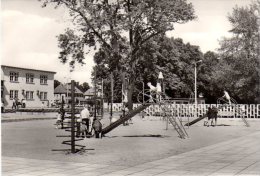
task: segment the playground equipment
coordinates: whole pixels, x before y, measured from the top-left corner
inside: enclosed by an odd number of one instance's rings
[[[138,95],[138,101],[140,102],[142,96],[145,100],[141,100],[147,104],[152,104],[156,103],[159,104],[163,112],[162,112],[166,118],[167,122],[169,121],[177,132],[181,138],[185,139],[183,138],[189,137],[188,134],[185,129],[180,120],[176,115],[174,109],[172,105],[172,98],[171,98],[164,93],[162,92],[153,91],[149,90],[145,90],[143,94],[141,91]]]
[[[81,138],[77,138],[76,140],[76,135],[77,131],[75,129],[75,125],[76,127],[77,123],[75,119],[75,82],[73,79],[71,82],[71,112],[70,121],[68,122],[63,122],[61,123],[66,124],[66,127],[62,126],[65,131],[72,133],[69,135],[58,135],[55,137],[70,138],[69,140],[65,140],[61,143],[67,145],[68,145],[72,148],[68,149],[54,149],[51,151],[65,151],[73,153],[76,153],[80,151],[91,150],[95,150],[93,149],[86,149],[85,146],[77,144],[74,144],[78,141],[84,140]],[[63,99],[62,102],[61,107],[63,110],[64,103]],[[75,148],[78,147],[80,148]]]
[[[172,125],[177,132],[179,134],[180,138],[185,139],[187,137],[189,137],[188,134],[185,129],[180,120],[177,116],[174,116],[173,109],[172,105],[168,103],[164,103],[163,105],[162,103],[162,108],[164,112],[167,119]]]
[[[250,127],[250,125],[246,119],[245,116],[244,110],[240,107],[238,105],[236,101],[236,100],[231,97],[230,96],[230,101],[224,98],[225,97],[220,97],[217,101],[218,105],[219,104],[222,104],[218,109],[221,109],[226,106],[230,107],[234,107],[235,109],[235,113],[236,115],[241,117],[242,121],[244,122],[247,127]],[[224,104],[221,103],[225,103],[227,104]],[[228,105],[227,103],[229,103]]]
[[[242,121],[244,122],[247,127],[249,127],[250,126],[248,122],[245,118],[244,115],[245,115],[243,110],[238,106],[236,100],[229,96],[227,92],[225,90],[225,95],[222,97],[218,98],[217,103],[217,107],[218,111],[225,107],[235,107],[235,114],[241,117]],[[198,122],[207,117],[207,115],[205,114],[202,116],[197,118],[190,122],[185,124],[185,126],[190,126]]]
[[[143,104],[142,105],[124,115],[119,119],[102,129],[102,135],[106,134],[120,125],[124,123],[142,111],[146,108],[155,103],[160,105],[162,110],[163,110],[163,113],[167,119],[172,124],[174,128],[177,132],[179,134],[180,138],[184,138],[188,137],[188,135],[179,118],[175,117],[174,118],[174,113],[173,108],[171,105],[171,98],[164,94],[161,89],[160,84],[157,84],[157,87],[152,86],[151,83],[147,83],[151,90],[147,90],[139,91],[138,98],[139,103]],[[127,98],[126,95],[127,94],[125,88],[123,88],[123,104]]]
[[[131,111],[127,114],[121,118],[116,121],[112,123],[108,126],[102,129],[102,130],[101,134],[104,135],[114,129],[128,120],[133,117],[137,114],[139,113],[149,106],[151,105],[149,104],[146,104],[142,105]]]

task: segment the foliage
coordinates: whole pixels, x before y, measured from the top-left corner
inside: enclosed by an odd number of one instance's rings
[[[219,82],[215,81],[215,76],[213,71],[216,68],[220,61],[218,57],[219,57],[217,53],[211,51],[207,51],[203,56],[203,62],[200,63],[198,71],[198,91],[202,93],[205,98],[207,103],[216,103],[218,98],[224,95],[221,87],[221,83],[220,85]]]
[[[229,31],[234,35],[230,38],[225,38],[220,42],[221,46],[219,50],[221,61],[217,66],[214,71],[214,75],[215,81],[220,88],[228,90],[234,98],[238,100],[242,103],[255,103],[260,102],[258,98],[260,98],[259,90],[260,71],[260,50],[259,52],[260,44],[260,17],[259,13],[260,5],[260,0],[253,2],[250,6],[244,7],[234,7],[232,14],[229,14],[228,18],[233,28]],[[258,11],[258,14],[255,12]]]
[[[167,31],[175,29],[173,23],[184,23],[195,18],[192,4],[188,3],[184,0],[105,0],[39,0],[43,2],[43,7],[50,3],[54,4],[58,7],[63,6],[69,9],[71,19],[75,27],[72,29],[68,29],[58,37],[59,42],[59,46],[62,50],[59,59],[64,63],[69,62],[72,68],[76,62],[84,64],[85,54],[93,47],[94,49],[101,46],[108,64],[110,71],[115,70],[119,71],[122,76],[124,72],[129,79],[128,93],[130,108],[132,110],[132,93],[133,93],[136,80],[139,76],[137,72],[139,57],[140,52],[144,52],[145,44],[150,41],[153,37],[164,35]]]
[[[137,65],[136,74],[140,76],[136,78],[135,87],[133,95],[133,99],[136,103],[138,93],[142,90],[144,82],[145,89],[148,89],[147,83],[150,82],[155,86],[158,81],[158,75],[160,71],[163,73],[164,79],[164,83],[167,94],[172,97],[190,97],[190,95],[194,90],[194,62],[203,59],[203,54],[199,51],[199,47],[188,44],[190,43],[185,44],[181,39],[168,38],[165,36],[161,37],[156,37],[145,44],[143,48],[145,51],[138,53],[139,59],[136,65]],[[104,80],[104,90],[106,97],[110,96],[111,89],[110,86],[110,76],[111,72],[106,64],[107,59],[104,57],[102,48],[94,55],[94,60],[97,65],[97,78],[99,81],[102,77]],[[114,94],[114,98],[116,102],[121,102],[122,94],[122,80],[122,76],[119,71],[115,70],[112,72],[116,83],[114,89],[116,93]],[[129,81],[129,76],[125,78]]]
[[[83,93],[87,91],[89,88],[90,90],[90,87],[88,83],[86,82],[83,83],[77,86]]]

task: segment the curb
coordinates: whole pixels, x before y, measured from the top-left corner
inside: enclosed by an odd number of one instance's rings
[[[26,121],[41,120],[49,120],[56,119],[56,117],[51,117],[47,118],[33,118],[19,119],[2,119],[1,122],[2,123],[15,122]]]

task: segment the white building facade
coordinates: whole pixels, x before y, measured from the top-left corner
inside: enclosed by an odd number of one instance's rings
[[[2,101],[7,108],[11,108],[13,103],[14,99],[17,99],[20,103],[22,100],[26,100],[26,107],[30,108],[31,107],[43,107],[41,106],[48,107],[53,102],[54,98],[54,76],[56,72],[49,71],[39,70],[24,68],[1,65],[1,95]]]

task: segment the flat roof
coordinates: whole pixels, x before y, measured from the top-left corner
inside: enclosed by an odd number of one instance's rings
[[[43,70],[40,70],[28,68],[17,67],[13,66],[1,65],[1,67],[6,67],[10,68],[21,69],[35,71],[46,72],[56,74],[56,72]]]

